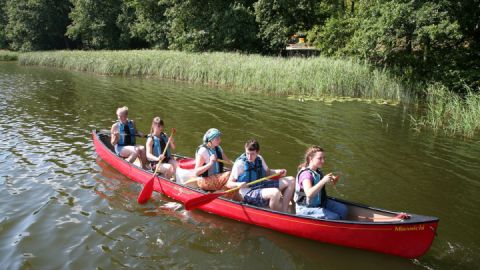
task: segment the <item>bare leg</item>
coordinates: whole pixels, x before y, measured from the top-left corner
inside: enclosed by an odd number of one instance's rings
[[[269,201],[269,207],[273,210],[280,211],[281,209],[281,205],[280,201],[281,197],[281,192],[276,188],[263,188],[261,194],[263,199],[268,199]]]
[[[147,166],[148,162],[147,161],[145,148],[142,146],[137,145],[136,147],[135,145],[136,152],[138,157],[139,157],[141,164],[142,168],[144,169],[148,169]]]
[[[176,172],[177,162],[174,158],[171,158],[168,163],[172,165],[172,175],[175,175]]]
[[[295,189],[295,183],[293,177],[284,177],[280,179],[279,188],[282,191],[283,195],[282,206],[282,210],[283,212],[287,212],[290,201],[292,200]]]
[[[127,160],[128,162],[133,163],[137,157],[137,154],[135,148],[132,146],[127,146],[123,147],[119,155]]]
[[[172,176],[174,172],[174,169],[172,165],[168,163],[161,163],[156,165],[161,167],[158,170],[165,178],[170,179]]]

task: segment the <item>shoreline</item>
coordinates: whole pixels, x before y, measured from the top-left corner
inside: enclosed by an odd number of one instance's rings
[[[277,95],[291,95],[316,98],[335,97],[346,97],[368,99],[377,99],[401,102],[404,89],[400,82],[396,81],[386,72],[373,69],[367,65],[351,59],[345,60],[338,60],[324,57],[308,58],[284,58],[255,55],[246,55],[235,53],[190,53],[174,51],[148,50],[130,50],[128,51],[61,51],[21,53],[17,59],[22,66],[35,65],[62,68],[70,70],[91,72],[102,75],[141,76],[184,81],[248,91]]]

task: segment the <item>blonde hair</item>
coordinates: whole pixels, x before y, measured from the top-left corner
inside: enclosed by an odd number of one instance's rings
[[[156,118],[153,118],[151,126],[150,134],[153,135],[154,127],[157,126],[164,126],[164,124],[163,120],[159,117],[154,117]]]
[[[118,115],[124,114],[128,115],[128,107],[126,106],[121,107],[117,108],[116,113]]]
[[[313,145],[307,149],[305,153],[304,162],[299,165],[298,167],[299,169],[307,167],[309,164],[314,155],[318,152],[324,152],[323,148],[319,147],[321,146]]]

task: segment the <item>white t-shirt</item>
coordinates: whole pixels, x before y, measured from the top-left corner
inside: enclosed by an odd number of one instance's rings
[[[245,166],[243,160],[237,159],[234,164],[232,168],[232,172],[231,174],[234,179],[238,180],[239,176],[243,174],[245,170],[244,168]],[[258,155],[262,162],[262,166],[264,170],[264,171],[268,173],[269,169],[265,161],[261,155]],[[241,188],[239,191],[242,197],[249,191],[252,189],[249,187],[244,187],[246,188]]]
[[[208,151],[206,147],[200,147],[197,152],[196,155],[196,161],[200,156],[204,158],[203,159],[205,164],[209,162],[211,153]],[[219,165],[217,161],[216,165],[212,166],[208,171],[208,175],[213,175],[214,173],[214,167]],[[223,156],[223,150],[219,145],[220,150]],[[214,152],[216,151],[214,150],[213,150]],[[219,158],[218,156],[217,158]]]

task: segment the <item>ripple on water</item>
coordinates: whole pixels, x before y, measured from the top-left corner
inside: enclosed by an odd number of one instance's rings
[[[47,266],[51,269],[86,269],[127,267],[150,268],[252,268],[247,260],[253,260],[258,268],[305,269],[318,267],[371,269],[372,260],[377,268],[394,269],[417,269],[419,265],[428,269],[471,268],[479,261],[478,235],[475,230],[479,215],[478,144],[410,132],[402,109],[351,102],[328,105],[320,102],[300,102],[252,94],[242,95],[182,83],[89,75],[56,70],[0,65],[0,131],[4,139],[0,146],[0,264],[8,269]],[[439,234],[430,253],[414,263],[381,255],[316,243],[194,211],[185,211],[181,205],[157,194],[143,207],[135,202],[141,187],[95,158],[90,132],[91,128],[109,128],[115,119],[115,108],[127,104],[140,130],[149,131],[151,118],[158,115],[165,119],[168,128],[177,127],[177,151],[193,155],[205,131],[211,127],[220,128],[223,134],[222,146],[231,159],[238,156],[246,139],[254,137],[260,140],[263,155],[271,167],[286,167],[293,175],[306,147],[316,143],[326,149],[327,159],[325,170],[338,172],[343,177],[337,188],[345,198],[377,206],[441,216]],[[340,195],[334,190],[329,190],[329,194]]]

